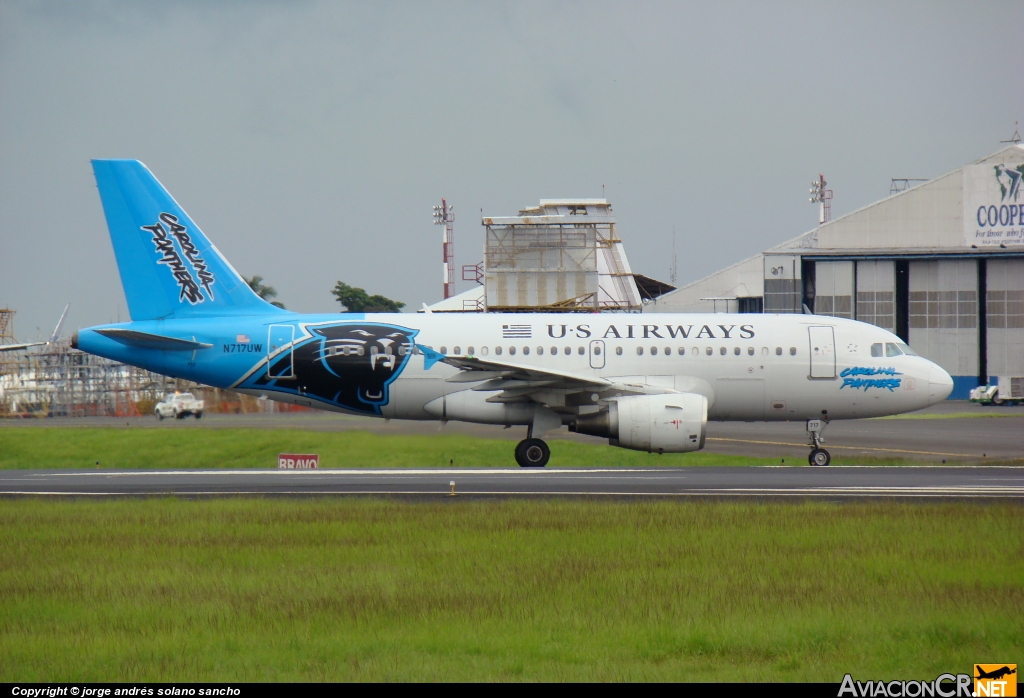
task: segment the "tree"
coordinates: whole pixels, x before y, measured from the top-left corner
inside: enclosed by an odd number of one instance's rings
[[[332,291],[332,293],[343,307],[343,312],[398,312],[405,307],[405,303],[392,300],[381,295],[368,295],[364,289],[351,286],[339,280]]]
[[[250,278],[243,278],[252,290],[262,299],[269,302],[276,307],[284,309],[284,305],[280,302],[271,300],[279,294],[274,287],[263,284],[263,276],[255,275]]]

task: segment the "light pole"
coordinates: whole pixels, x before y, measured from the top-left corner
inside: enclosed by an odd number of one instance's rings
[[[443,290],[445,300],[454,294],[454,239],[453,235],[454,207],[447,204],[443,197],[440,205],[433,206],[434,225],[444,225],[443,240]]]
[[[823,174],[819,174],[819,179],[812,181],[810,190],[810,203],[820,203],[819,224],[823,224],[831,220],[831,201],[833,193],[831,189],[826,189],[827,182],[824,178]]]

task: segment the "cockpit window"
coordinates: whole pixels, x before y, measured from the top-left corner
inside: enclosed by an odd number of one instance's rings
[[[884,353],[883,347],[883,343],[875,343],[871,345],[871,357],[882,357]]]
[[[886,343],[885,347],[886,351],[886,357],[893,357],[902,355],[903,352],[900,349],[895,343]]]
[[[899,343],[897,346],[902,352],[904,354],[910,356],[918,356],[918,354],[906,344]]]

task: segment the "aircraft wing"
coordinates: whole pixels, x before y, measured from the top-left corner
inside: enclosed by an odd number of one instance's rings
[[[70,302],[65,308],[52,335],[48,341],[4,345],[0,345],[0,352],[15,351],[37,346],[48,345],[57,341],[67,315],[70,306]]]
[[[446,380],[451,383],[479,383],[471,389],[477,391],[492,391],[500,393],[488,399],[489,402],[514,402],[537,399],[539,393],[553,391],[563,391],[567,394],[586,392],[597,393],[603,398],[631,395],[669,393],[677,391],[643,384],[622,383],[592,376],[588,376],[523,364],[472,357],[443,357],[440,361],[459,369],[459,373]]]
[[[48,342],[34,342],[30,343],[24,343],[16,344],[0,345],[0,352],[15,351],[25,349],[30,347],[48,344]]]

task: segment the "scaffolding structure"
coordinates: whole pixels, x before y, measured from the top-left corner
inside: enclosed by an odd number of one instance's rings
[[[191,392],[206,402],[205,413],[294,412],[308,409],[201,385],[187,380],[173,378],[76,350],[67,340],[36,349],[0,353],[3,364],[0,370],[0,418],[93,417],[144,417],[153,415],[153,407],[169,392]]]
[[[120,417],[141,416],[139,405],[155,404],[168,388],[174,389],[174,380],[148,371],[71,349],[70,340],[65,340],[35,351],[29,350],[9,353],[0,376],[0,417],[69,417],[102,416]]]
[[[486,309],[491,312],[554,311],[594,312],[604,310],[636,311],[642,307],[642,301],[618,234],[610,206],[605,199],[578,199],[574,200],[542,200],[539,206],[521,210],[517,217],[485,217],[482,222],[486,232],[484,271]]]

